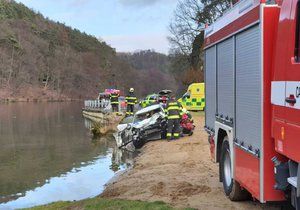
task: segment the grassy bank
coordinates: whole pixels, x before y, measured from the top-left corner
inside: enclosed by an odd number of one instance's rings
[[[97,197],[96,198],[88,199],[80,201],[74,202],[59,202],[51,204],[45,206],[41,206],[28,209],[31,210],[55,210],[74,209],[79,210],[83,209],[90,210],[96,209],[107,210],[121,209],[124,210],[138,210],[142,209],[155,210],[171,210],[176,209],[164,203],[159,201],[155,202],[129,201],[127,200],[121,200],[105,199]]]

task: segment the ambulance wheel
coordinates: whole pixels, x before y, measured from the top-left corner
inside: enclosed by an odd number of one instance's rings
[[[229,144],[228,139],[226,136],[223,142],[221,154],[220,165],[220,170],[223,183],[223,187],[226,195],[232,201],[238,201],[245,200],[249,198],[249,194],[246,190],[242,189],[239,183],[235,181],[232,177],[232,173],[231,156]]]

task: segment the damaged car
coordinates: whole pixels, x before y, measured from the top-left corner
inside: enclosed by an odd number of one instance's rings
[[[119,147],[123,147],[131,143],[138,149],[142,147],[146,142],[154,140],[162,139],[166,138],[167,121],[165,113],[162,105],[156,104],[157,105],[152,105],[143,109],[139,110],[134,116],[132,120],[124,119],[125,123],[121,122],[118,126],[117,143]]]

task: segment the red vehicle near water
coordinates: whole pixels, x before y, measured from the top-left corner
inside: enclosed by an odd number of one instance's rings
[[[300,209],[300,96],[300,1],[296,0],[273,1],[257,0],[244,0],[239,2],[229,11],[205,30],[205,52],[206,128],[208,132],[212,158],[219,163],[220,173],[220,179],[223,183],[226,195],[232,200],[241,200],[246,198],[249,193],[257,200],[263,203],[290,200],[292,205],[298,210]]]

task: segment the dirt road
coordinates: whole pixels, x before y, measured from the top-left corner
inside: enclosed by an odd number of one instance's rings
[[[235,203],[228,200],[224,195],[222,185],[218,180],[218,165],[213,163],[210,159],[209,152],[209,146],[207,140],[207,135],[203,128],[204,124],[204,115],[201,113],[196,113],[194,117],[196,124],[196,131],[192,137],[186,137],[179,140],[170,142],[162,141],[151,142],[144,146],[140,155],[136,158],[134,168],[119,177],[116,181],[109,184],[101,197],[110,198],[117,198],[134,200],[153,201],[163,201],[177,207],[190,207],[200,209],[280,209],[273,207],[264,205],[251,201]]]

